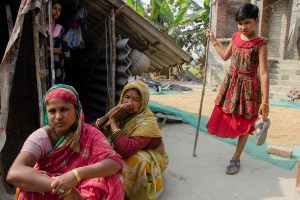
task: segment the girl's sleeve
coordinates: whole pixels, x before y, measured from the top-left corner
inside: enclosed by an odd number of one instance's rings
[[[232,41],[234,41],[237,34],[237,32],[233,33],[231,39],[232,37]]]
[[[257,43],[257,48],[259,49],[262,45],[266,44],[266,41],[263,39],[261,40]]]

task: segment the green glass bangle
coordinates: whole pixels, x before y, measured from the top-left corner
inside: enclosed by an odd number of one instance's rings
[[[118,130],[115,130],[112,134],[110,138],[112,142],[114,141],[116,137],[122,133],[122,130],[120,129],[116,129]]]

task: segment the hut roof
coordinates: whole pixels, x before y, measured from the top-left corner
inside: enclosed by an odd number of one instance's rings
[[[113,6],[115,8],[116,20],[115,19],[116,27],[116,37],[129,38],[129,45],[132,49],[136,49],[144,53],[149,57],[151,65],[150,71],[155,71],[155,70],[183,64],[185,62],[190,62],[193,58],[183,50],[169,37],[165,35],[121,0],[96,0],[92,1],[88,0],[80,0],[77,6],[85,7],[88,11],[88,28],[86,32],[87,36],[90,37],[96,38],[105,31],[103,25]],[[74,8],[75,5],[74,0],[70,0],[65,3],[69,6]]]

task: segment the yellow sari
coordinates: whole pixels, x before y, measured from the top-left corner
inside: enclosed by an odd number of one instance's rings
[[[131,200],[156,200],[163,190],[162,175],[168,164],[168,157],[167,153],[161,154],[152,149],[147,149],[139,151],[127,159],[126,158],[122,173],[125,183],[126,193],[126,197]],[[141,96],[141,104],[138,113],[125,119],[119,126],[123,133],[129,137],[137,136],[152,137],[162,137],[160,130],[157,124],[156,119],[152,112],[148,107],[149,97],[148,87],[141,81],[135,80],[128,83],[123,90],[120,99],[119,104],[122,104],[122,100],[124,95],[127,90],[134,89],[138,90]],[[109,131],[110,126],[104,128],[105,132]]]

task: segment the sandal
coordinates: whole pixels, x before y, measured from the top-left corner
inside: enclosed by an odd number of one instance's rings
[[[226,170],[226,174],[233,175],[238,173],[240,168],[240,161],[239,159],[237,160],[230,160],[230,164],[227,166]],[[230,170],[232,169],[235,168],[237,169],[234,171]]]
[[[258,146],[262,145],[266,141],[268,129],[270,125],[271,122],[270,121],[267,117],[263,123],[261,123],[257,124],[255,128],[260,130],[256,135],[256,143]]]

